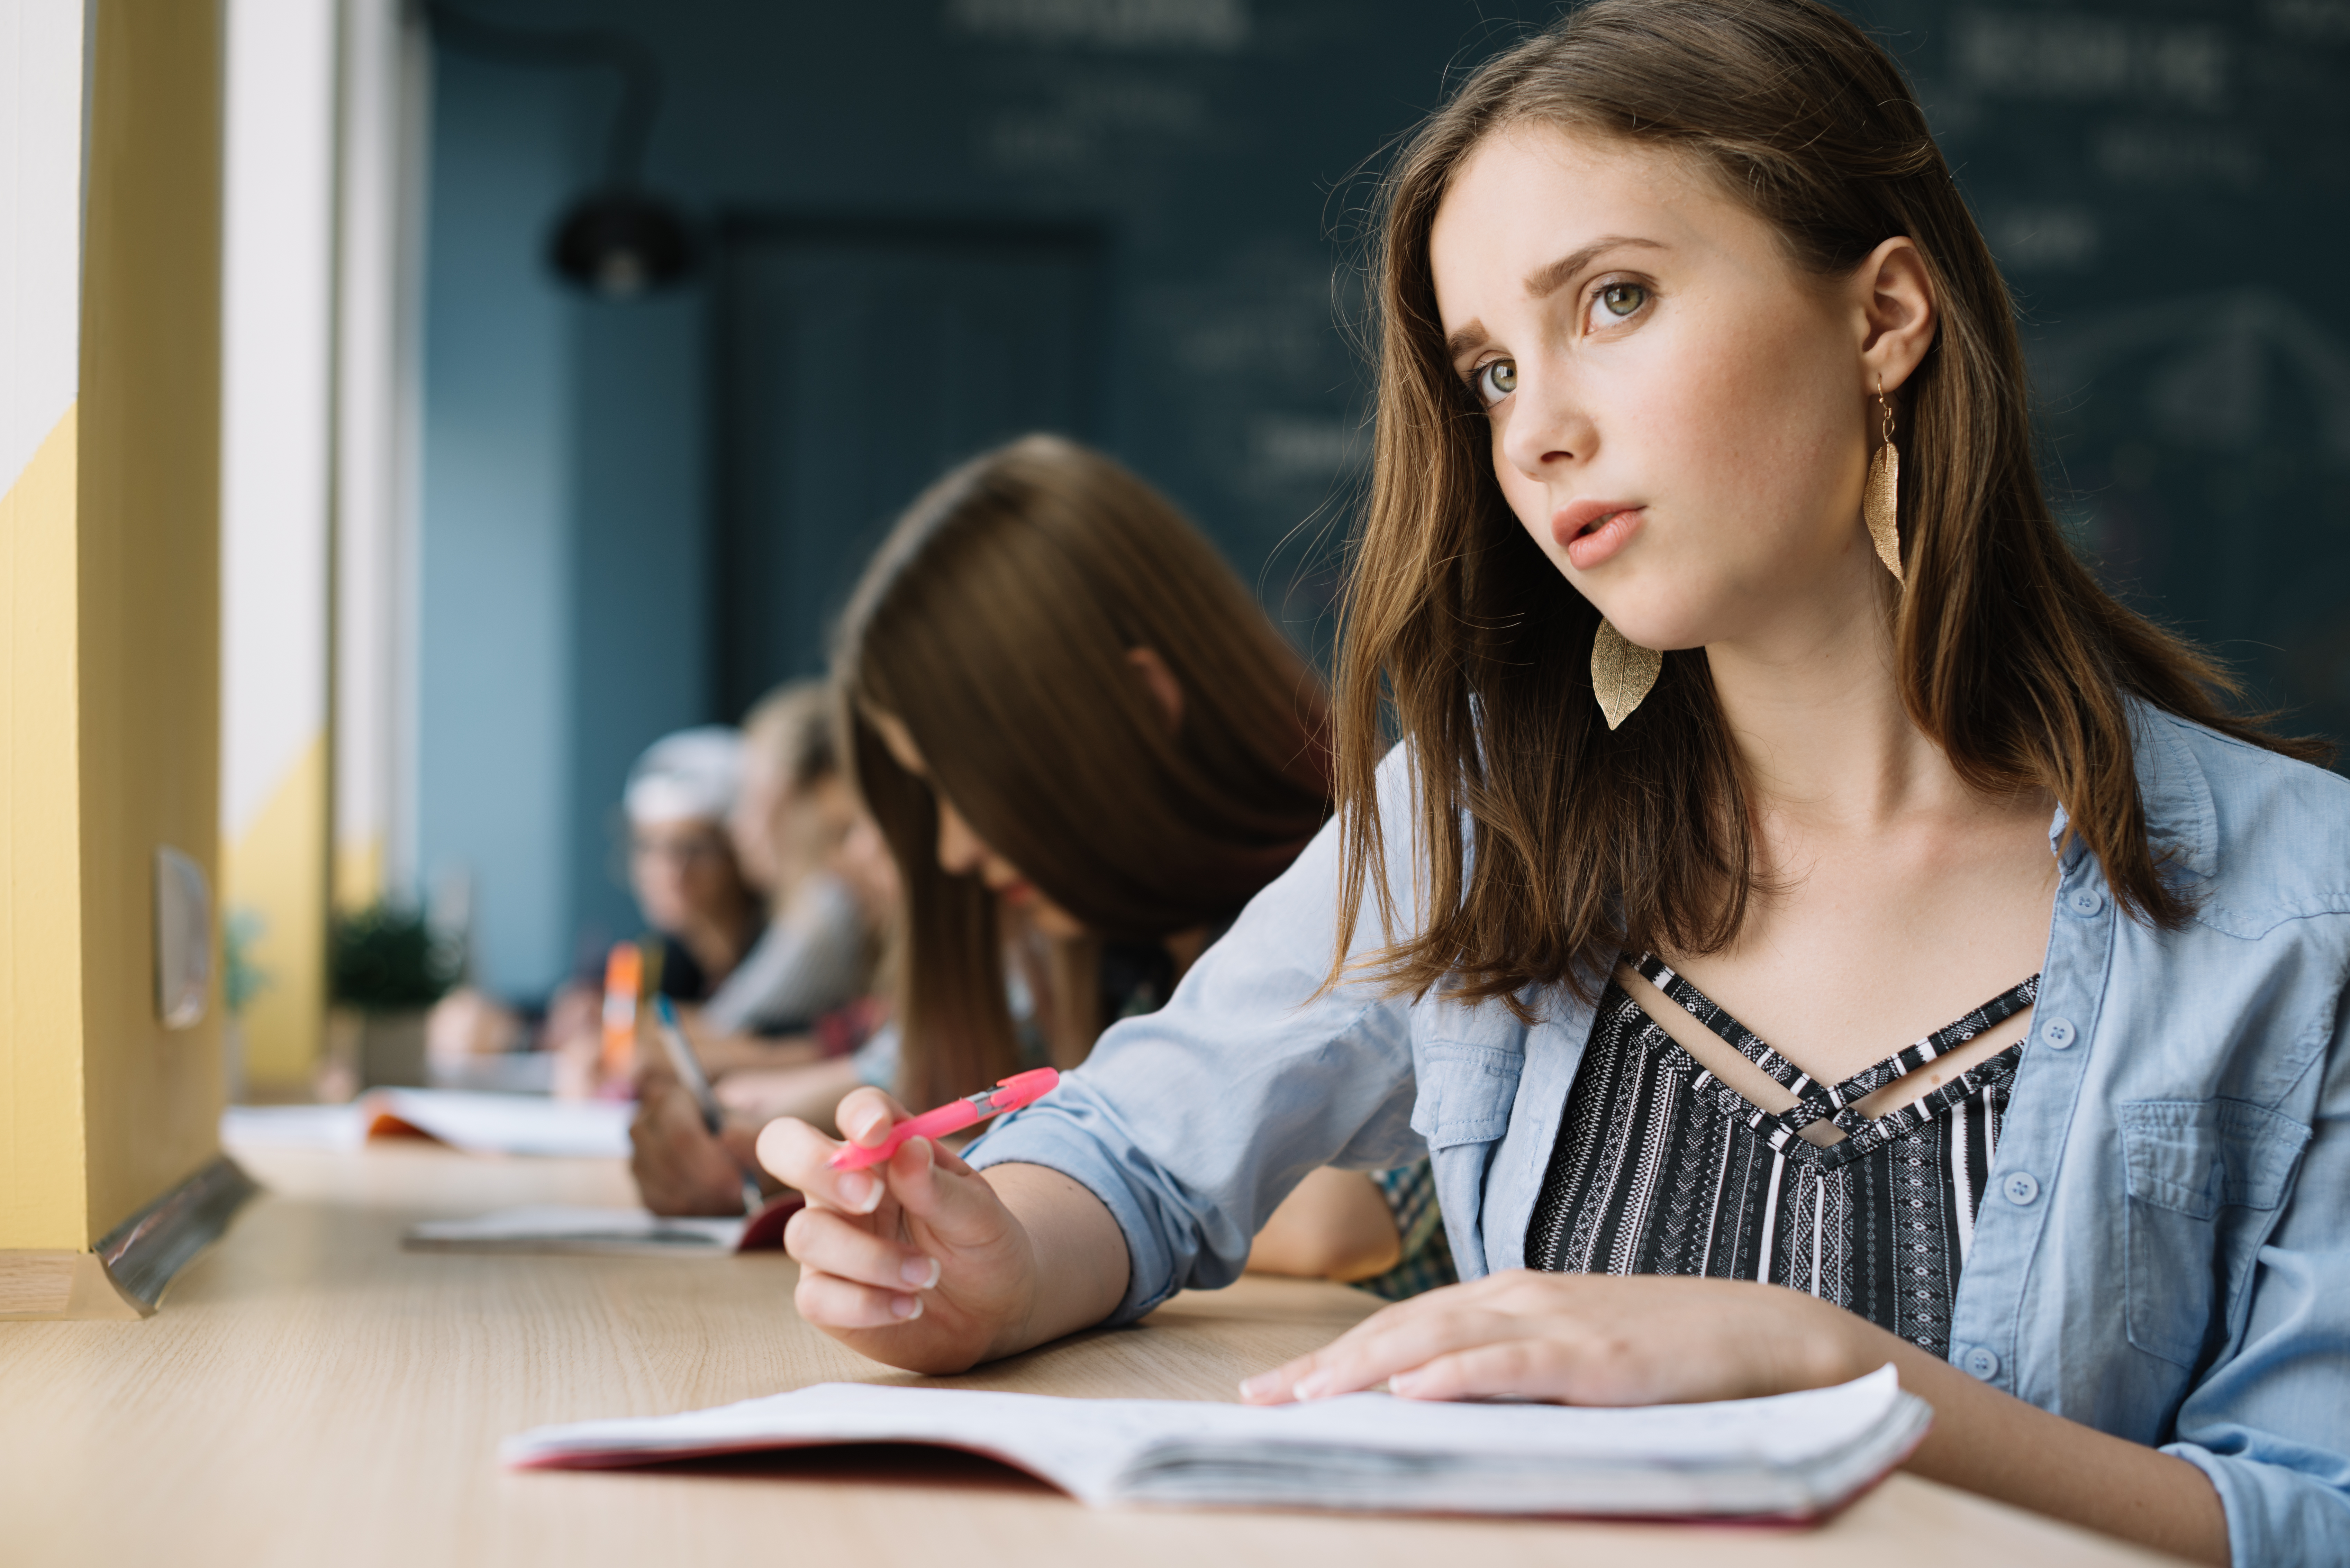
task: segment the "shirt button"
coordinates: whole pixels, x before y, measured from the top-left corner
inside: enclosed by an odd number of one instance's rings
[[[1961,1363],[1964,1370],[1981,1380],[1988,1381],[1996,1376],[2000,1367],[2000,1359],[1992,1350],[1984,1346],[1978,1346],[1968,1350]]]
[[[2009,1175],[2002,1179],[2001,1186],[2002,1193],[2010,1202],[2020,1207],[2031,1205],[2039,1194],[2039,1187],[2036,1179],[2027,1172],[2018,1171]]]
[[[2073,913],[2083,919],[2094,917],[2104,908],[2105,898],[2095,888],[2082,888],[2069,895],[2067,903]]]
[[[2075,1028],[2070,1021],[2063,1018],[2054,1018],[2046,1021],[2041,1025],[2040,1035],[2043,1042],[2053,1049],[2062,1050],[2071,1047],[2076,1037]]]

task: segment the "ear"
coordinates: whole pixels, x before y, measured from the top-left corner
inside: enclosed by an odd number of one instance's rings
[[[1939,324],[1937,306],[1924,261],[1913,242],[1904,235],[1883,241],[1851,275],[1860,329],[1861,367],[1865,391],[1893,391],[1908,379],[1933,343]]]
[[[1168,728],[1171,732],[1180,728],[1183,717],[1185,700],[1181,687],[1161,656],[1156,650],[1147,647],[1138,647],[1126,651],[1125,657],[1129,665],[1139,673],[1146,688],[1164,712]]]

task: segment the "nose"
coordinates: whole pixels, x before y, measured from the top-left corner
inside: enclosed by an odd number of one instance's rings
[[[937,859],[941,870],[954,876],[976,875],[981,869],[986,851],[984,844],[951,804],[941,797],[938,801]]]
[[[1499,433],[1499,457],[1530,479],[1545,482],[1570,467],[1588,462],[1596,452],[1597,431],[1568,371],[1561,366],[1519,362],[1519,384],[1505,410]]]

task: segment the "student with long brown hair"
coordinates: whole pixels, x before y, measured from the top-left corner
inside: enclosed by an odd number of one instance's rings
[[[1161,496],[1108,459],[1056,437],[1033,437],[980,457],[944,476],[910,506],[866,573],[843,619],[836,659],[853,778],[900,865],[907,912],[902,1054],[893,1081],[914,1100],[947,1099],[1035,1063],[1076,1066],[1117,1012],[1092,977],[1108,962],[1117,989],[1171,992],[1170,979],[1123,972],[1179,967],[1302,850],[1330,815],[1326,709],[1320,685],[1204,538]],[[1005,981],[1006,943],[1028,955],[1036,1039],[1024,1049],[1016,1038]]]
[[[1249,898],[1287,867],[1330,815],[1326,704],[1321,685],[1213,548],[1169,501],[1108,458],[1064,439],[1035,435],[980,456],[943,476],[910,507],[865,573],[837,632],[834,673],[851,777],[897,862],[903,909],[894,1022],[857,1059],[864,1077],[913,1104],[942,1103],[1034,1065],[1077,1066],[1110,1023],[1153,1011]],[[1452,1278],[1423,1160],[1393,1170],[1316,1172],[1267,1222],[1253,1260],[1257,1269],[1358,1281],[1390,1295]]]
[[[890,846],[904,888],[904,942],[898,1024],[861,1057],[867,1076],[911,1105],[939,1104],[1033,1065],[1078,1066],[1108,1023],[1152,1011],[1250,898],[1289,866],[1330,815],[1326,709],[1321,685],[1212,548],[1165,498],[1107,457],[1056,437],[1032,436],[950,472],[911,505],[867,571],[844,618],[835,657],[854,780]],[[1356,1280],[1392,1295],[1452,1278],[1423,1161],[1377,1173],[1316,1171],[1266,1220],[1250,1260],[1258,1270]]]
[[[1336,713],[1340,816],[1152,1016],[1114,1028],[1085,1069],[958,1159],[912,1139],[879,1175],[827,1172],[830,1140],[793,1121],[765,1130],[761,1158],[811,1193],[791,1232],[802,1313],[865,1352],[910,1367],[956,1368],[1232,1277],[1251,1225],[1310,1167],[1430,1152],[1463,1284],[1401,1303],[1244,1391],[1269,1402],[1388,1385],[1400,1396],[1639,1404],[1768,1394],[1843,1381],[1889,1363],[1937,1414],[1913,1470],[2206,1561],[2260,1563],[2338,1557],[2350,1507],[2350,785],[2230,709],[2218,669],[2106,595],[2070,553],[2039,487],[2012,302],[1898,67],[1850,22],[1814,0],[1600,0],[1477,70],[1399,152],[1385,182],[1377,472],[1350,591]],[[847,1136],[874,1144],[902,1108],[869,1093],[838,1108]]]

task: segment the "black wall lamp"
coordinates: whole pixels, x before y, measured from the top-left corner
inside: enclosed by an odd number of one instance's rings
[[[627,300],[679,283],[691,275],[695,255],[690,230],[675,206],[642,186],[644,153],[660,103],[662,82],[653,52],[637,39],[612,31],[531,31],[484,21],[436,1],[425,7],[436,42],[477,57],[521,65],[609,69],[619,75],[623,92],[608,134],[602,183],[570,202],[557,220],[548,245],[548,260],[559,275],[588,293],[608,300]]]

